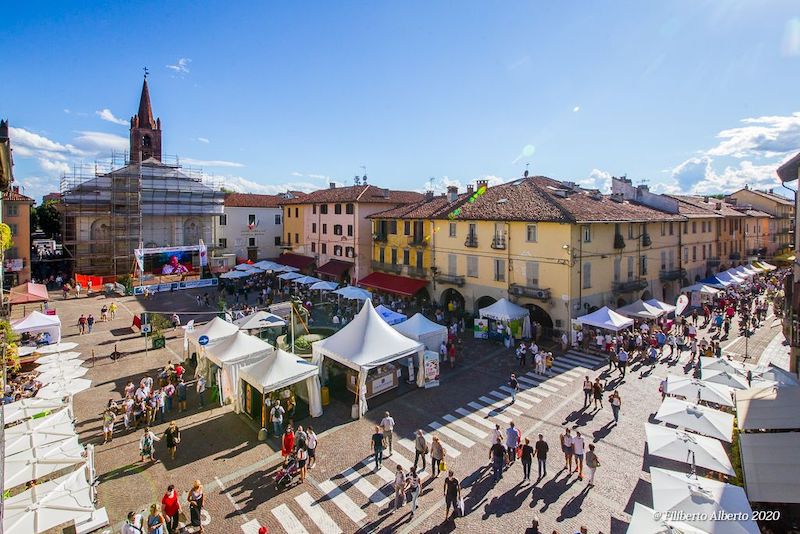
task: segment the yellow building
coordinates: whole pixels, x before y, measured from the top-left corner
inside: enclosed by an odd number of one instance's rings
[[[716,254],[717,228],[724,216],[718,213],[676,197],[678,201],[679,213],[687,219],[682,225],[678,251],[681,267],[684,271],[685,285],[689,285],[718,272],[721,264],[721,258]]]
[[[746,187],[729,195],[726,199],[733,199],[740,205],[750,205],[755,209],[771,215],[772,219],[768,223],[768,237],[766,245],[766,255],[768,259],[788,248],[794,248],[795,205],[793,201],[785,197],[775,194],[773,190],[765,191],[756,190]]]

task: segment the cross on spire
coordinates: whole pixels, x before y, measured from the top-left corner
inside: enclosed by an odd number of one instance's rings
[[[143,66],[144,75],[144,79],[146,80],[148,76],[149,72],[148,68],[145,66],[144,68]]]

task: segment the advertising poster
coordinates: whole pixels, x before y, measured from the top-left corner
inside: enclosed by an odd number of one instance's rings
[[[439,385],[440,367],[439,356],[437,352],[427,351],[424,354],[424,367],[425,389],[435,387]]]
[[[694,307],[700,307],[701,305],[701,295],[699,291],[693,291],[691,294],[691,306]]]
[[[489,319],[475,319],[473,329],[474,334],[474,338],[479,339],[488,339],[489,327]]]

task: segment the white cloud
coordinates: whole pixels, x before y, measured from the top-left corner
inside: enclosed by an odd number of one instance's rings
[[[227,175],[223,176],[217,176],[216,178],[222,180],[225,188],[244,193],[271,194],[277,194],[291,190],[309,192],[320,189],[319,185],[307,182],[289,182],[274,184],[264,184],[256,182],[240,176]]]
[[[12,146],[17,147],[23,147],[33,151],[44,150],[54,152],[76,153],[79,152],[74,146],[68,144],[66,145],[49,139],[49,138],[22,128],[10,127],[10,136],[12,140]]]
[[[176,63],[172,65],[166,65],[166,68],[173,70],[176,74],[183,75],[190,73],[189,64],[192,60],[189,58],[182,58],[184,57],[178,59]]]
[[[787,116],[764,116],[752,118],[746,118],[741,121],[745,126],[724,130],[718,133],[717,137],[722,140],[717,146],[705,151],[705,155],[714,157],[727,156],[738,158],[751,157],[764,157],[769,158],[783,155],[791,151],[796,151],[800,146],[800,111]]]
[[[211,141],[207,138],[201,137],[197,137],[196,139],[197,141],[205,144],[209,144],[210,142]]]
[[[55,192],[59,190],[59,185],[58,180],[52,177],[28,176],[24,178],[18,178],[16,181],[21,187],[22,192],[26,195],[34,199],[37,203],[41,203],[41,200],[44,195],[51,192]]]
[[[190,165],[202,167],[213,167],[236,168],[240,168],[245,166],[244,164],[236,162],[221,160],[205,160],[190,158],[181,158],[181,162]]]
[[[611,185],[612,175],[605,171],[595,168],[590,173],[588,177],[582,179],[576,180],[576,183],[587,189],[595,189],[599,190],[603,193],[610,193],[611,189]]]
[[[733,165],[726,165],[720,172],[714,168],[713,159],[707,156],[689,158],[677,166],[672,171],[673,181],[661,185],[664,191],[673,193],[677,191],[696,194],[709,193],[727,193],[740,189],[746,185],[760,189],[771,188],[779,186],[780,182],[775,173],[776,165],[772,164],[757,165],[750,161],[740,161]]]
[[[782,44],[782,51],[784,55],[791,57],[796,56],[800,56],[800,18],[791,18],[786,24]]]
[[[54,176],[60,176],[69,173],[71,169],[70,165],[63,161],[55,161],[44,158],[39,158],[39,165],[42,170],[49,175]]]
[[[580,111],[580,106],[575,106],[572,111],[576,113]]]
[[[75,141],[76,145],[93,154],[105,153],[112,151],[125,151],[129,149],[129,139],[115,134],[93,131],[79,131]]]
[[[124,126],[128,125],[127,121],[114,116],[110,109],[106,108],[95,112],[102,120],[116,124]]]

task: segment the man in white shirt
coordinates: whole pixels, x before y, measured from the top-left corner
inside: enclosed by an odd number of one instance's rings
[[[196,389],[198,397],[198,404],[200,408],[204,408],[204,398],[206,387],[206,379],[202,374],[198,379],[196,385]]]
[[[573,452],[574,457],[576,462],[575,472],[578,472],[578,479],[581,480],[583,479],[583,463],[585,442],[580,432],[576,432],[575,436],[572,438]]]
[[[391,416],[389,411],[385,411],[385,416],[382,420],[380,424],[383,431],[384,436],[387,442],[389,452],[388,456],[392,456],[393,438],[393,429],[395,425],[394,419]]]
[[[145,534],[145,530],[143,525],[143,521],[142,514],[137,514],[132,511],[128,513],[127,518],[121,529],[121,534]]]

